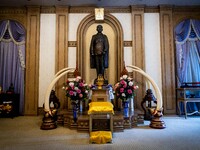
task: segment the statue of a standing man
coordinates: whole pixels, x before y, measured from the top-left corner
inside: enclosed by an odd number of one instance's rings
[[[104,79],[104,72],[105,68],[108,68],[108,64],[109,48],[109,44],[107,36],[102,33],[103,29],[102,25],[98,25],[96,30],[97,30],[98,33],[92,36],[90,47],[90,64],[91,68],[96,68],[97,77],[97,79],[99,75],[102,75]]]

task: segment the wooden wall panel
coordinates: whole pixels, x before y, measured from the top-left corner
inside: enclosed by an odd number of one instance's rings
[[[168,114],[177,112],[176,111],[176,107],[175,90],[175,74],[174,63],[175,63],[174,59],[174,54],[173,35],[173,27],[172,12],[172,8],[169,6],[162,6],[164,7],[160,7],[160,19],[161,39],[161,56],[162,76],[162,90],[164,113],[168,113]]]
[[[58,42],[57,57],[58,57],[56,65],[56,71],[58,71],[67,65],[65,65],[65,64],[67,60],[65,60],[66,42],[66,35],[61,33],[65,33],[65,29],[66,31],[65,27],[66,23],[65,24],[66,20],[65,16],[62,16],[62,15],[58,17],[58,23],[59,21],[58,28],[58,40],[57,38]]]
[[[69,8],[66,6],[57,6],[56,9],[56,57],[56,64],[55,68],[56,72],[57,72],[62,69],[68,67],[68,16]],[[63,109],[67,107],[67,104],[65,104],[65,94],[62,89],[63,84],[66,80],[66,78],[64,77],[60,79],[59,80],[56,85],[56,94],[61,104],[61,109]]]
[[[144,51],[144,6],[132,6],[132,33],[133,39],[132,43],[133,43],[132,59],[133,65],[134,65],[144,70],[145,66],[144,61],[145,56]],[[133,76],[134,80],[138,82],[140,88],[137,92],[135,99],[136,108],[138,108],[142,110],[141,107],[140,103],[141,103],[143,96],[144,98],[145,92],[144,78],[141,74],[133,72]]]
[[[39,38],[40,18],[40,8],[38,7],[28,7],[27,10],[27,36],[26,55],[26,69],[25,88],[25,110],[24,114],[27,115],[37,115],[38,99],[39,78]]]

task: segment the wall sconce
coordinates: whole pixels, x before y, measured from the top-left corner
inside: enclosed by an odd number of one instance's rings
[[[104,8],[95,8],[95,19],[96,21],[100,21],[104,20]]]

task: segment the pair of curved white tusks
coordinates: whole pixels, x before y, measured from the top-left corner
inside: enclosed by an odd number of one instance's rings
[[[45,99],[45,103],[44,110],[45,112],[49,112],[51,115],[51,112],[49,106],[49,98],[51,91],[55,84],[61,77],[65,75],[69,72],[72,72],[76,69],[74,68],[65,68],[61,70],[54,76],[54,78],[48,87],[46,92]],[[146,73],[141,69],[139,67],[128,65],[129,66],[125,66],[131,68],[132,70],[141,74],[147,78],[152,85],[155,90],[156,94],[157,102],[157,106],[155,112],[153,112],[154,115],[157,111],[162,109],[162,96],[160,91],[157,85],[153,79]],[[149,82],[148,85],[149,87]]]
[[[147,78],[152,85],[155,91],[157,100],[157,105],[156,110],[152,113],[154,114],[158,113],[156,112],[162,109],[162,96],[157,84],[155,82],[150,76],[141,69],[139,67],[128,65],[129,66],[125,66],[131,68],[132,70],[141,74],[145,77],[146,77],[146,80]]]
[[[51,112],[49,106],[49,98],[51,91],[53,88],[55,84],[61,77],[65,75],[69,72],[72,72],[76,69],[74,68],[65,68],[61,70],[57,73],[56,74],[54,77],[54,78],[48,87],[46,92],[45,99],[44,111],[47,112],[49,112],[51,115]]]

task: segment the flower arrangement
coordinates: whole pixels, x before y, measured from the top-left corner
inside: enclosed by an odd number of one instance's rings
[[[88,98],[89,91],[89,87],[85,82],[80,76],[77,76],[76,78],[71,81],[67,80],[66,83],[66,85],[64,87],[66,92],[66,96],[70,98],[73,101],[77,101],[84,100]]]
[[[115,84],[114,89],[116,97],[119,98],[123,101],[124,101],[124,102],[128,100],[128,98],[130,98],[134,96],[135,96],[135,92],[134,91],[139,88],[137,84],[134,84],[136,83],[132,80],[133,79],[129,77],[126,75],[122,75],[124,76],[120,77],[120,81],[119,82]]]

